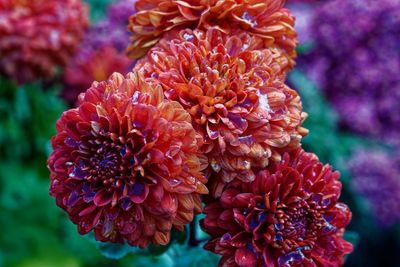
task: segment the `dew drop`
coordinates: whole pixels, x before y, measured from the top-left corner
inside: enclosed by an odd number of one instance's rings
[[[170,183],[171,187],[175,187],[181,184],[183,182],[177,179],[173,179],[169,181],[169,185]]]
[[[246,161],[243,161],[244,168],[248,170],[249,169],[251,168],[251,163],[249,161],[245,160]]]
[[[192,42],[194,37],[192,34],[187,33],[186,32],[183,36],[184,39],[189,42]]]
[[[219,164],[214,160],[212,160],[211,165],[212,169],[216,172],[219,172],[221,169],[221,165]]]
[[[268,98],[266,94],[263,94],[258,90],[256,94],[257,94],[259,102],[259,105],[261,108],[269,113],[271,112],[271,109],[268,102]]]
[[[209,129],[208,134],[211,139],[215,139],[219,136],[219,132],[217,131],[210,130]]]
[[[138,103],[138,99],[140,95],[140,92],[139,91],[135,91],[131,99],[131,101],[133,104],[137,104]]]
[[[248,22],[252,27],[255,27],[257,24],[248,13],[247,11],[243,13],[242,18]]]
[[[196,178],[193,176],[189,176],[188,179],[189,182],[193,184],[196,182]]]

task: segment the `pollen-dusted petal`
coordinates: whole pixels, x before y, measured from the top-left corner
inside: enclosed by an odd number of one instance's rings
[[[65,67],[68,61],[73,55],[81,39],[88,24],[87,7],[82,1],[76,0],[53,1],[43,0],[28,1],[14,0],[2,0],[0,3],[0,74],[4,75],[20,83],[31,82],[38,79],[49,79],[54,75],[58,66]]]
[[[204,210],[206,216],[201,222],[202,229],[211,236],[211,240],[205,245],[206,249],[221,255],[220,266],[266,266],[270,267],[291,266],[341,266],[344,262],[344,256],[352,252],[352,245],[343,239],[343,234],[351,219],[351,212],[345,204],[337,201],[340,193],[341,184],[338,180],[339,176],[332,172],[330,166],[323,166],[314,154],[307,153],[300,148],[284,155],[281,162],[272,162],[267,168],[259,170],[254,181],[250,183],[245,183],[235,180],[225,185],[220,198],[209,198]],[[313,188],[314,193],[308,189]]]
[[[200,148],[203,143],[202,137],[195,131],[190,122],[190,116],[179,103],[164,99],[160,85],[155,81],[144,81],[139,73],[130,73],[125,78],[122,74],[114,73],[108,80],[95,83],[84,93],[80,95],[78,108],[65,111],[57,123],[57,134],[52,140],[54,151],[48,159],[51,181],[50,192],[60,207],[67,211],[73,223],[77,224],[79,232],[84,234],[94,229],[96,239],[100,241],[119,242],[127,242],[131,245],[144,248],[149,244],[165,244],[169,242],[171,227],[182,230],[184,225],[193,220],[194,214],[201,213],[201,199],[199,195],[208,193],[204,184],[206,180],[202,171],[207,167],[200,153]]]
[[[226,35],[215,29],[210,29],[206,31],[185,29],[181,31],[172,31],[168,34],[171,38],[164,39],[148,52],[147,56],[136,64],[135,69],[144,72],[145,77],[159,81],[167,98],[178,102],[191,114],[193,124],[205,140],[201,150],[208,157],[212,171],[219,173],[221,181],[228,182],[236,178],[246,182],[254,180],[253,168],[265,168],[270,160],[279,160],[280,153],[298,148],[301,139],[306,133],[301,126],[306,116],[302,109],[300,98],[296,92],[284,84],[285,73],[278,59],[281,55],[274,50],[258,48],[251,51],[249,47],[256,48],[258,39],[244,32],[234,36]],[[212,190],[213,195],[219,191]]]
[[[135,5],[137,13],[131,16],[128,28],[133,33],[131,45],[127,49],[128,54],[134,58],[141,58],[151,46],[155,45],[160,38],[166,33],[174,29],[183,29],[183,28],[207,30],[213,28],[224,34],[235,36],[238,29],[247,32],[252,36],[256,36],[260,39],[259,43],[263,48],[278,49],[284,56],[286,63],[289,64],[289,68],[293,67],[296,54],[295,49],[297,42],[297,37],[294,27],[294,18],[288,10],[283,8],[284,0],[179,0],[138,0]],[[229,51],[234,54],[241,43],[236,39],[232,39],[228,45]],[[186,35],[187,40],[191,39],[192,35]]]

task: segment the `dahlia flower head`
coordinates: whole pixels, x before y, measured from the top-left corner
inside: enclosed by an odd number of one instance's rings
[[[88,24],[87,12],[87,8],[85,4],[78,0],[37,0],[33,1],[23,0],[0,0],[0,74],[12,79],[21,84],[39,79],[49,79],[54,75],[56,68],[65,66],[74,53],[81,39]]]
[[[221,255],[220,266],[239,266],[243,267],[266,266],[270,267],[325,266],[341,266],[344,262],[344,256],[352,251],[352,245],[343,239],[344,228],[348,225],[351,219],[351,212],[345,204],[338,202],[341,189],[338,172],[334,172],[330,166],[321,164],[314,154],[304,152],[301,148],[289,153],[285,153],[281,161],[271,163],[267,168],[259,170],[254,181],[250,183],[243,183],[237,180],[226,185],[220,198],[209,198],[204,210],[206,216],[201,222],[202,227],[211,237],[205,248]]]
[[[139,0],[134,4],[138,12],[130,18],[129,30],[133,33],[131,44],[127,50],[128,54],[134,58],[139,58],[143,56],[149,48],[153,46],[162,38],[164,34],[174,29],[196,29],[207,30],[213,28],[217,29],[223,33],[231,35],[239,29],[251,35],[261,38],[264,48],[277,48],[289,61],[291,68],[294,64],[294,59],[296,55],[295,49],[296,45],[296,33],[294,30],[294,18],[287,9],[283,8],[285,0],[165,0]]]
[[[227,35],[216,29],[205,30],[186,30],[170,32],[166,39],[162,39],[145,57],[136,64],[135,69],[143,72],[145,77],[159,81],[167,98],[174,101],[178,101],[191,116],[194,127],[205,139],[201,151],[208,157],[212,171],[219,173],[219,178],[214,181],[228,182],[237,178],[247,183],[255,179],[253,171],[254,167],[262,168],[267,166],[271,159],[280,161],[281,153],[299,147],[301,138],[308,132],[301,125],[307,115],[303,112],[299,95],[284,84],[285,73],[280,68],[285,59],[279,52],[272,49],[256,50],[262,48],[262,40],[244,32],[233,36]]]
[[[323,5],[317,11],[313,24],[313,32],[315,36],[316,48],[311,60],[307,59],[310,65],[304,67],[313,71],[313,75],[325,91],[328,98],[333,104],[340,115],[342,124],[348,129],[377,138],[397,146],[400,145],[400,132],[398,126],[400,122],[400,114],[397,110],[400,99],[400,51],[398,47],[400,32],[400,2],[391,0],[379,1],[362,0],[352,1],[332,1]]]
[[[115,72],[108,80],[94,83],[86,92],[80,95],[78,107],[64,112],[56,125],[57,133],[52,140],[53,151],[48,160],[48,165],[51,175],[50,193],[56,200],[57,205],[66,211],[73,223],[77,224],[79,233],[85,234],[94,229],[96,240],[121,243],[126,241],[131,245],[143,248],[150,244],[168,244],[172,227],[182,231],[184,225],[192,221],[194,214],[201,213],[201,203],[200,194],[208,193],[202,172],[207,166],[207,161],[199,152],[202,142],[201,136],[192,128],[190,116],[179,103],[164,99],[162,88],[154,82],[146,83],[138,73],[129,73],[126,77]]]
[[[382,150],[358,150],[353,156],[349,164],[350,169],[352,176],[352,183],[353,187],[367,202],[371,208],[374,216],[379,224],[384,227],[390,226],[400,221],[400,209],[399,205],[400,201],[400,155],[397,153],[393,154]]]
[[[107,16],[104,20],[97,22],[90,27],[76,54],[66,67],[64,71],[63,78],[64,89],[61,96],[71,105],[76,104],[77,96],[89,88],[93,81],[102,81],[107,79],[112,73],[116,72],[125,74],[129,72],[134,64],[125,54],[124,51],[129,41],[129,33],[127,27],[129,16],[135,12],[133,0],[122,0],[112,4],[108,7]]]

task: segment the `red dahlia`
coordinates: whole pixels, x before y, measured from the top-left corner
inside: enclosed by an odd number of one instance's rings
[[[128,53],[134,58],[138,58],[144,55],[148,49],[157,43],[164,33],[176,28],[192,28],[206,29],[214,28],[226,34],[231,34],[236,29],[241,29],[249,33],[262,39],[264,47],[269,48],[275,47],[279,48],[282,52],[290,61],[290,66],[294,65],[295,50],[296,42],[296,34],[294,28],[294,18],[287,9],[283,8],[285,0],[138,0],[135,5],[137,13],[130,18],[129,29],[133,32],[132,43],[128,49]]]
[[[52,140],[54,151],[48,160],[48,164],[51,174],[50,194],[56,198],[57,205],[66,210],[73,222],[78,225],[78,231],[83,235],[94,229],[96,239],[101,241],[122,242],[127,241],[130,245],[145,247],[151,242],[155,244],[165,244],[169,242],[171,228],[183,229],[184,225],[192,221],[194,214],[201,212],[201,202],[199,194],[206,194],[205,180],[201,172],[206,166],[198,153],[202,140],[192,127],[189,114],[176,102],[164,100],[162,90],[159,86],[147,84],[135,74],[130,72],[125,79],[121,74],[114,73],[107,81],[93,83],[92,87],[85,93],[80,95],[78,108],[66,111],[57,122],[57,134]]]
[[[278,267],[317,266],[332,267],[342,265],[344,255],[352,252],[352,245],[343,239],[344,228],[348,225],[351,219],[351,212],[345,204],[338,202],[341,189],[338,172],[333,172],[329,165],[322,165],[314,154],[307,153],[300,149],[284,155],[282,161],[278,163],[273,163],[265,169],[258,172],[255,180],[250,183],[243,183],[239,181],[234,181],[226,186],[220,198],[212,200],[206,205],[205,210],[206,217],[202,222],[203,229],[211,235],[211,240],[206,244],[205,248],[221,255],[220,266],[259,266]]]
[[[179,101],[192,117],[195,129],[202,134],[204,141],[202,152],[206,154],[214,171],[219,173],[223,182],[228,182],[237,177],[246,183],[254,179],[253,167],[262,168],[267,166],[270,158],[279,160],[282,152],[298,147],[301,139],[307,132],[301,125],[305,117],[298,94],[285,85],[281,69],[283,61],[280,54],[270,49],[258,50],[258,39],[244,32],[234,36],[228,36],[215,29],[211,29],[205,32],[200,30],[186,30],[170,34],[175,37],[161,40],[134,68],[142,70],[145,76],[157,79],[161,84],[168,99]]]
[[[29,82],[41,78],[50,78],[54,73],[56,66],[65,66],[65,65],[74,52],[83,34],[88,22],[86,5],[77,0],[0,0],[0,73],[15,80],[20,83]]]

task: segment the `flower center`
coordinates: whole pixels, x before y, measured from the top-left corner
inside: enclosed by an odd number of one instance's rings
[[[77,161],[71,164],[69,175],[70,177],[82,180],[83,179],[89,182],[94,182],[100,186],[108,188],[118,188],[123,189],[124,185],[128,185],[133,186],[133,191],[139,194],[144,190],[139,188],[138,184],[143,187],[143,183],[136,183],[140,175],[136,169],[137,163],[132,153],[132,149],[130,145],[121,143],[122,138],[111,138],[111,134],[100,134],[95,138],[87,140],[88,141],[83,140],[78,143],[70,143],[78,148],[78,149],[72,152],[76,157]]]
[[[312,248],[319,236],[329,234],[337,230],[329,222],[330,220],[320,211],[311,207],[304,202],[295,206],[286,206],[278,204],[274,212],[268,208],[260,201],[252,211],[246,208],[241,212],[246,216],[246,220],[258,244],[262,247],[268,244],[278,249],[283,249],[285,253],[289,253],[297,249],[308,248]]]

